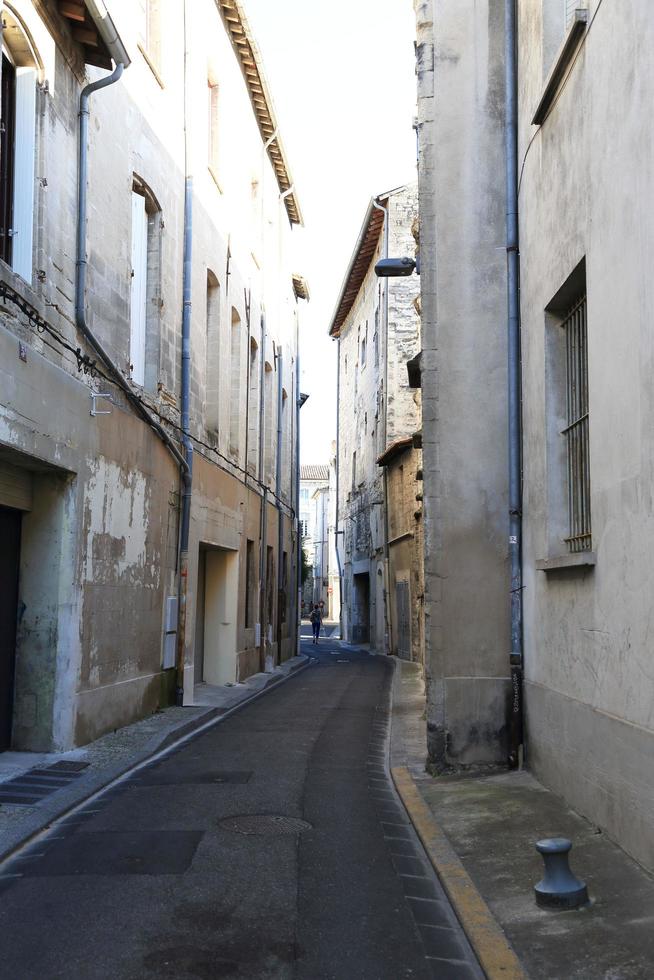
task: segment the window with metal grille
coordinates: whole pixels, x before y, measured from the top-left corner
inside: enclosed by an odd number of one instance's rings
[[[588,363],[586,297],[585,292],[577,299],[560,326],[565,334],[567,423],[561,432],[566,441],[569,532],[565,540],[570,552],[579,552],[591,549],[590,471],[589,461]]]

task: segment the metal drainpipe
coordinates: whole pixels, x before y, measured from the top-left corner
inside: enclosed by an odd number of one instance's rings
[[[339,537],[342,533],[339,528],[339,498],[340,476],[340,368],[341,364],[340,353],[340,335],[337,339],[337,385],[336,394],[337,410],[336,443],[336,459],[335,492],[336,496],[335,509],[335,549],[338,569],[339,583],[339,636],[343,639],[343,572],[341,560]]]
[[[181,358],[181,425],[183,432],[182,440],[187,469],[182,472],[181,487],[181,505],[179,547],[177,647],[176,652],[176,705],[183,706],[188,584],[188,559],[192,482],[193,450],[189,433],[190,419],[190,396],[191,362],[190,340],[192,299],[192,224],[193,184],[189,169],[189,147],[190,101],[191,93],[188,77],[189,65],[187,6],[184,0],[183,11],[184,55],[184,150],[185,172],[183,267],[182,351]]]
[[[299,315],[296,310],[296,341],[295,348],[296,352],[295,377],[295,427],[296,431],[295,448],[295,521],[297,538],[296,557],[297,576],[296,597],[297,606],[295,611],[296,631],[296,655],[301,655],[301,605],[302,583],[302,540],[300,518],[300,411],[302,404],[300,389],[300,358],[299,335]]]
[[[522,522],[521,450],[521,369],[519,291],[519,239],[517,183],[517,71],[516,48],[517,36],[515,0],[505,0],[505,111],[507,292],[509,457],[509,528],[511,645],[510,662],[512,693],[509,732],[509,767],[516,768],[522,764],[523,748],[523,696],[522,691],[523,667],[522,562],[521,542]]]
[[[193,448],[189,433],[190,415],[191,352],[190,347],[192,296],[192,177],[186,176],[185,182],[183,269],[182,357],[181,370],[181,421],[185,456],[188,468],[182,475],[180,532],[179,547],[179,582],[176,681],[176,705],[183,706],[188,582],[188,560],[192,483]]]
[[[258,477],[260,485],[263,489],[260,507],[260,546],[259,577],[260,595],[259,600],[260,644],[260,669],[265,671],[266,634],[265,623],[266,578],[267,513],[267,488],[264,471],[265,411],[265,376],[266,334],[265,313],[262,311],[260,320],[261,328],[261,343],[259,396],[259,441],[258,464]]]
[[[280,352],[276,357],[276,363],[278,379],[277,404],[277,445],[276,468],[276,491],[278,520],[277,591],[278,595],[277,610],[277,662],[282,663],[282,647],[281,600],[283,569],[283,550],[284,516],[281,505],[282,485],[282,440],[283,436],[282,425],[283,390],[282,377],[283,358]]]
[[[385,651],[387,655],[393,652],[393,643],[392,616],[390,588],[389,536],[388,527],[388,488],[387,467],[383,466],[384,528],[384,590],[385,594],[384,609],[386,631],[385,642]],[[384,441],[383,448],[385,453],[388,438],[387,423],[388,393],[388,356],[389,318],[388,314],[389,306],[389,280],[385,278],[384,285],[384,417],[383,421],[384,429]],[[389,206],[384,207],[373,199],[373,206],[384,213],[384,259],[389,257]]]

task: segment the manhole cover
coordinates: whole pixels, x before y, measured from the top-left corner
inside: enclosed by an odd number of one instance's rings
[[[242,815],[224,819],[219,822],[219,826],[228,831],[248,836],[253,835],[287,835],[298,834],[310,829],[312,825],[304,820],[280,815]]]

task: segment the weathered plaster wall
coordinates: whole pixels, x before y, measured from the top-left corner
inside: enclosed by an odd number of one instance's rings
[[[33,510],[25,514],[21,575],[22,616],[18,641],[15,742],[17,748],[70,748],[154,710],[169,697],[172,675],[162,668],[165,599],[176,594],[179,473],[169,454],[112,384],[79,372],[75,357],[8,304],[0,312],[0,451],[12,464],[35,470]],[[191,431],[197,439],[194,469],[185,695],[191,701],[197,561],[201,542],[237,552],[239,576],[244,575],[245,534],[259,546],[261,479],[274,491],[278,377],[287,397],[283,432],[281,501],[290,504],[293,489],[296,301],[292,290],[289,222],[237,62],[213,0],[199,0],[188,8],[191,77],[189,167],[193,174],[192,372]],[[126,377],[130,373],[131,194],[135,177],[144,183],[157,207],[151,275],[154,285],[147,312],[145,385],[136,389],[150,409],[171,420],[170,433],[178,437],[184,189],[183,36],[174,7],[162,4],[162,45],[158,79],[142,55],[136,13],[130,0],[116,0],[111,10],[133,62],[118,84],[92,96],[89,139],[87,320]],[[78,101],[85,74],[75,45],[38,23],[33,35],[45,50],[43,81],[37,92],[34,275],[28,284],[0,263],[0,275],[73,347],[84,346],[74,326],[74,307]],[[244,487],[248,406],[247,359],[250,335],[272,370],[266,425],[268,439],[264,470]],[[294,533],[288,505],[284,509],[283,547],[289,559],[280,650],[277,643],[277,506],[269,496],[266,546],[274,549],[272,658],[283,659],[295,652],[289,624],[295,565]],[[245,630],[242,592],[234,610],[237,673],[241,679],[262,666],[251,629]],[[221,85],[219,172],[208,168],[207,82]],[[214,351],[207,351],[207,270],[220,285]],[[111,392],[110,415],[90,417],[91,389]],[[233,309],[239,316],[240,361],[235,372],[230,353]],[[218,418],[208,422],[208,392],[218,392]],[[36,24],[31,0],[16,0]],[[27,362],[18,358],[18,341],[27,345]]]
[[[650,869],[654,867],[651,758],[654,747],[654,676],[652,670],[652,553],[654,542],[651,489],[654,482],[654,401],[652,395],[652,348],[654,232],[650,206],[654,196],[654,149],[642,129],[654,89],[654,70],[650,54],[654,41],[654,21],[648,0],[637,0],[627,5],[588,3],[589,19],[598,13],[553,109],[537,133],[531,123],[552,49],[538,4],[520,6],[520,160],[527,152],[520,193],[525,475],[524,595],[528,758],[537,775],[595,823],[599,824]],[[545,308],[582,257],[586,259],[592,543],[598,559],[594,569],[543,573],[534,564],[556,548],[548,531],[556,502],[549,496],[546,450]]]
[[[422,400],[425,574],[425,648],[428,700],[428,738],[430,755],[436,764],[504,763],[506,756],[506,712],[508,695],[509,589],[507,562],[506,334],[504,253],[503,56],[503,4],[416,0],[422,325]]]

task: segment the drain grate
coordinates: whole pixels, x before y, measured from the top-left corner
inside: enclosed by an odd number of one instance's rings
[[[83,770],[87,768],[89,763],[64,760],[45,768],[37,768],[30,770],[0,784],[0,803],[15,806],[33,806],[59,789],[68,785],[80,776]]]
[[[227,831],[247,836],[292,835],[301,833],[312,828],[311,824],[301,819],[280,815],[258,814],[260,815],[244,815],[229,817],[218,822],[219,827]]]

